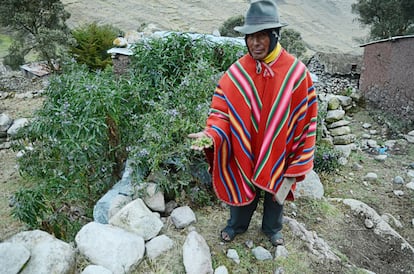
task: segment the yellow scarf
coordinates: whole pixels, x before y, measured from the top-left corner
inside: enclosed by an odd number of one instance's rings
[[[263,59],[263,63],[264,61],[267,65],[268,64],[275,60],[279,54],[282,48],[280,44],[281,43],[277,43],[276,47]]]

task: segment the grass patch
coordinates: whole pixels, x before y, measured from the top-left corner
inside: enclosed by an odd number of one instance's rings
[[[0,59],[4,58],[8,53],[8,49],[12,42],[12,40],[10,36],[5,34],[1,34],[0,32]]]

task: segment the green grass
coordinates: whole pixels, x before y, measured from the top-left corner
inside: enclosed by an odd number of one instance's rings
[[[11,45],[12,41],[11,37],[9,35],[1,34],[0,35],[0,59],[7,55],[9,46]]]

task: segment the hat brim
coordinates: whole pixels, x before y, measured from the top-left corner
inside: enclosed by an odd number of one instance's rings
[[[243,34],[250,34],[261,31],[267,29],[279,28],[284,27],[288,25],[287,23],[270,23],[266,24],[250,25],[238,26],[234,27],[234,30],[239,32]]]

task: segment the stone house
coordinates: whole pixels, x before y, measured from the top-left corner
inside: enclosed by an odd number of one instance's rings
[[[368,104],[378,109],[391,114],[395,117],[402,119],[410,119],[407,121],[414,121],[414,34],[407,36],[401,36],[375,41],[361,45],[364,49],[362,69],[359,83],[359,87]]]

